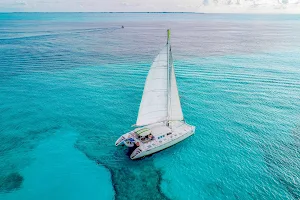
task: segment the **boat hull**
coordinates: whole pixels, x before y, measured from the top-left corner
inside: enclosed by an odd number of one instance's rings
[[[143,157],[148,156],[163,150],[168,148],[186,139],[195,133],[195,128],[193,128],[192,131],[188,132],[177,138],[165,144],[159,146],[155,148],[149,150],[143,151],[135,156],[134,157],[130,157],[132,160],[139,159]]]

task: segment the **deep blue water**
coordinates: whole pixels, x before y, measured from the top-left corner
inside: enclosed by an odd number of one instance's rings
[[[0,18],[0,200],[13,199],[31,200],[48,199],[139,199],[253,199],[300,199],[300,15],[226,15],[174,13],[33,13],[1,13]],[[196,134],[178,145],[139,161],[132,161],[127,157],[125,148],[116,148],[113,143],[120,135],[129,130],[136,119],[145,79],[152,60],[165,43],[167,27],[172,29],[172,50],[184,115],[187,122],[196,126]]]

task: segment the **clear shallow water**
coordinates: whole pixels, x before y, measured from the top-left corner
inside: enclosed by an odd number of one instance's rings
[[[39,199],[47,195],[47,199],[126,199],[130,198],[157,199],[300,199],[300,74],[299,63],[300,21],[297,15],[284,16],[272,15],[212,15],[190,14],[139,14],[61,13],[47,14],[35,13],[29,14],[16,13],[12,14],[0,14],[0,154],[0,199]],[[150,63],[166,40],[166,28],[172,28],[172,47],[183,110],[186,120],[197,127],[195,136],[167,150],[142,160],[134,162],[127,159],[125,149],[114,147],[114,141],[135,122],[144,82]],[[119,29],[122,24],[126,29]]]
[[[74,148],[74,143],[76,140],[76,135],[71,130],[63,129],[50,136],[47,140],[42,141],[31,153],[32,162],[20,172],[24,178],[24,181],[21,189],[11,193],[3,194],[4,199],[45,199],[49,200],[54,199],[82,199],[83,196],[88,199],[110,199],[114,195],[112,184],[98,184],[101,183],[110,182],[111,178],[107,169],[98,167],[93,161],[86,159],[85,155]]]

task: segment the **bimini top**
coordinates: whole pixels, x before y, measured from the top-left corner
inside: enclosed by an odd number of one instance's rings
[[[137,129],[134,131],[137,135],[142,136],[142,137],[150,134],[151,132],[151,130],[147,128],[140,128],[142,129]]]

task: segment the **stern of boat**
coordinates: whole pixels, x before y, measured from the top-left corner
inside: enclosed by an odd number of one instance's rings
[[[141,148],[138,147],[131,153],[130,158],[133,160],[139,158],[143,156],[142,154],[143,152]]]
[[[127,132],[129,133],[126,133],[121,136],[116,140],[115,145],[116,146],[123,145],[124,143],[129,137],[132,132]]]
[[[196,133],[195,132],[195,128],[197,127],[190,125],[192,130],[192,134]]]

